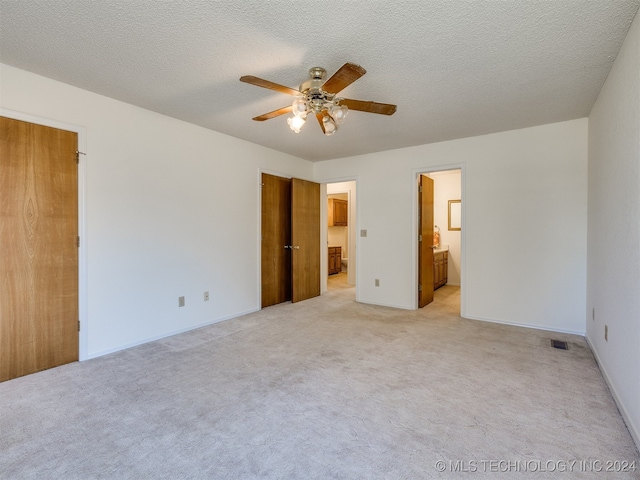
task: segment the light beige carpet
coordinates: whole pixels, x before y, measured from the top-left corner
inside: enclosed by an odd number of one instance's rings
[[[625,462],[639,462],[637,451],[586,344],[581,337],[459,319],[459,289],[447,287],[437,290],[435,303],[421,311],[406,311],[355,303],[353,289],[338,277],[330,281],[331,292],[318,299],[266,308],[260,312],[86,362],[72,364],[0,384],[0,479],[151,479],[180,478],[241,479],[264,478],[282,479],[565,478],[639,478],[638,472],[602,472],[613,461],[619,471]],[[551,337],[569,341],[568,352],[550,347]]]

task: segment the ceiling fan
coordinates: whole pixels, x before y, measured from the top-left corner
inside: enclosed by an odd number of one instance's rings
[[[335,133],[347,114],[349,109],[371,113],[390,115],[396,112],[396,105],[343,98],[335,96],[341,91],[364,75],[367,71],[362,67],[352,63],[346,63],[325,82],[326,70],[321,67],[314,67],[309,70],[309,79],[300,85],[298,90],[253,76],[241,76],[240,81],[296,97],[293,104],[253,118],[256,121],[262,121],[290,113],[294,114],[287,121],[291,129],[298,134],[309,114],[315,114],[324,134],[331,135]]]

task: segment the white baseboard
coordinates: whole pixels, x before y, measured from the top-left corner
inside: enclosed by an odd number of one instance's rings
[[[253,313],[260,310],[260,308],[255,308],[229,316],[220,318],[210,321],[208,321],[195,325],[156,336],[146,338],[142,340],[122,345],[109,349],[104,350],[94,353],[90,353],[85,360],[87,360],[99,357],[137,346],[165,338],[182,333],[200,328],[217,323],[235,318],[248,314]]]
[[[597,352],[588,336],[586,336],[586,341],[594,356],[605,381],[618,408],[639,452],[640,450],[640,427],[633,424],[627,410],[610,378],[609,374],[600,359]]]
[[[370,305],[380,306],[393,308],[405,310],[415,310],[414,308],[408,307],[405,305],[401,305],[384,303],[371,301],[369,300],[356,298],[356,302],[365,304]]]
[[[462,318],[480,321],[507,325],[519,327],[529,328],[537,330],[540,330],[577,335],[584,337],[585,335],[585,331],[574,331],[555,328],[547,326],[534,325],[521,323],[517,323],[504,321],[493,319],[474,316],[469,316],[467,315]]]

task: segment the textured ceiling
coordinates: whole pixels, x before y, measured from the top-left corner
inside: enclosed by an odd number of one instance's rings
[[[396,1],[364,0],[354,1],[200,0],[164,1],[0,0],[0,62],[312,161],[331,159],[584,117],[588,115],[637,10],[640,0],[522,0],[488,1],[441,0]],[[316,122],[309,122],[298,135],[289,130],[285,116],[258,123],[250,118],[290,104],[292,97],[239,82],[240,75],[253,75],[295,88],[306,79],[309,67],[323,66],[330,75],[346,62],[361,64],[368,72],[339,96],[397,104],[398,112],[391,117],[352,111],[336,136],[325,137]]]

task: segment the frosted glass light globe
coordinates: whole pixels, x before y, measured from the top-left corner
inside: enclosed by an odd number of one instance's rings
[[[294,131],[295,133],[299,133],[301,128],[304,124],[305,123],[305,119],[299,116],[294,116],[287,119],[287,122],[293,132]]]

